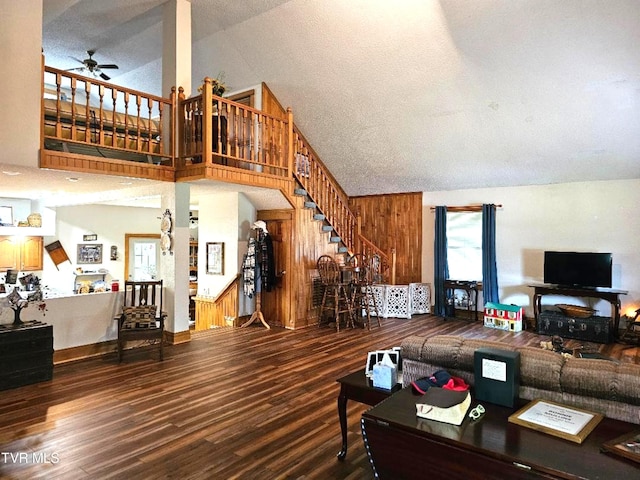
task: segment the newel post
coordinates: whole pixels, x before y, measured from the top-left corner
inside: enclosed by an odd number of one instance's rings
[[[202,95],[202,140],[203,144],[202,148],[203,154],[203,159],[206,164],[211,163],[213,151],[213,130],[212,126],[213,118],[212,81],[211,77],[205,77],[203,86]]]
[[[294,147],[293,119],[292,108],[288,106],[287,111],[287,151],[288,149],[287,158],[287,165],[288,170],[287,175],[289,179],[293,177]]]
[[[396,269],[397,253],[395,248],[394,247],[391,251],[391,283],[392,285],[396,285]]]

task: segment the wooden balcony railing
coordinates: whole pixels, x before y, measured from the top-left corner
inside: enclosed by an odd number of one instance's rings
[[[174,119],[175,91],[169,99],[140,92],[54,68],[45,66],[42,106],[43,124],[43,148],[53,150],[63,148],[72,152],[76,146],[77,152],[121,160],[139,161],[174,167]]]
[[[210,78],[205,78],[200,94],[186,99],[181,88],[178,95],[178,123],[180,143],[177,164],[178,168],[202,163],[253,171],[278,177],[291,178],[291,165],[288,142],[290,123],[289,118],[285,119],[270,115],[250,107],[212,94],[212,83]]]

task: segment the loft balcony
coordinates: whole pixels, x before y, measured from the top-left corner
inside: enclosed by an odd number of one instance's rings
[[[347,196],[293,122],[293,115],[290,109],[284,112],[274,97],[267,104],[279,106],[266,112],[214,95],[211,79],[206,78],[197,96],[185,98],[182,88],[173,89],[169,98],[163,98],[49,67],[43,66],[42,131],[40,168],[131,177],[173,182],[218,181],[279,190],[294,208],[296,204],[295,195],[304,192],[337,234],[347,251],[378,255],[385,266],[390,269],[393,283],[395,275],[393,254],[384,253],[362,235],[358,217],[349,209]]]

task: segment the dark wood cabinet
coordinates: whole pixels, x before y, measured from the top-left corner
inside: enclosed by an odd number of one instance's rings
[[[29,322],[17,327],[10,325],[0,325],[0,390],[4,390],[43,381],[51,380],[53,372],[53,326],[39,322]]]

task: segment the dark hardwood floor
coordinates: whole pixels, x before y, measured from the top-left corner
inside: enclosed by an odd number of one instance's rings
[[[259,327],[219,329],[196,334],[190,343],[165,347],[165,362],[157,362],[157,350],[126,351],[123,363],[118,365],[115,354],[56,366],[52,381],[0,392],[0,479],[231,479],[373,479],[360,434],[359,417],[367,407],[350,401],[348,405],[349,450],[344,463],[335,459],[341,445],[337,408],[338,378],[365,365],[367,351],[400,345],[402,339],[411,334],[456,334],[497,339],[512,344],[538,346],[543,337],[530,332],[510,333],[484,328],[481,324],[422,315],[409,319],[383,319],[381,328],[342,330],[338,333],[328,328],[311,328],[294,331]],[[638,362],[638,350],[615,344],[603,345],[569,341],[569,346],[581,344],[622,361]]]

